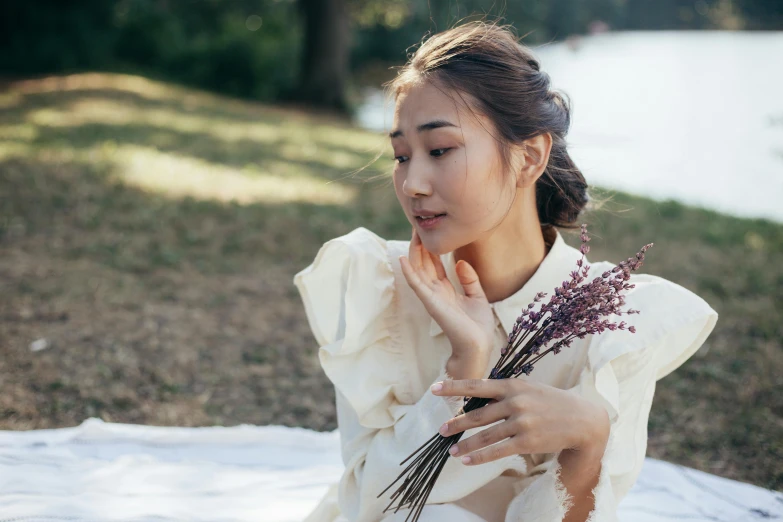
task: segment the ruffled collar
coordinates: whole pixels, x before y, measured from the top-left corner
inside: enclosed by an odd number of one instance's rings
[[[543,299],[548,300],[555,288],[570,278],[570,273],[578,268],[576,262],[582,255],[580,250],[567,244],[557,228],[551,226],[549,235],[545,233],[545,238],[554,236],[551,248],[529,280],[515,293],[504,299],[490,304],[507,335],[511,332],[516,320],[524,308],[533,301],[537,292],[544,292],[548,295]],[[454,251],[440,256],[444,266],[447,276],[459,293],[464,295],[464,291],[456,275],[455,266]],[[442,333],[441,326],[432,318],[429,332],[432,337]]]

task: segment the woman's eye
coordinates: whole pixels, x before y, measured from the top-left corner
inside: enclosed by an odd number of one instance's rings
[[[435,149],[431,150],[430,154],[435,157],[440,157],[452,148],[442,148],[440,149]],[[402,163],[408,160],[407,156],[397,156],[393,158],[399,163]]]

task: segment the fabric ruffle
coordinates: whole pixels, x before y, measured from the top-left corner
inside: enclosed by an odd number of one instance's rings
[[[405,364],[399,344],[393,334],[396,328],[393,306],[394,293],[394,274],[386,252],[386,240],[363,227],[358,227],[349,233],[323,243],[312,264],[294,276],[294,282],[301,295],[309,323],[319,347],[319,360],[328,378],[345,397],[358,416],[360,424],[369,428],[383,428],[393,425],[395,420],[389,409],[395,402],[393,392],[404,381],[400,372]]]
[[[607,331],[592,338],[588,353],[589,379],[582,379],[585,395],[596,399],[604,405],[613,421],[619,414],[619,397],[618,372],[625,374],[634,370],[629,364],[630,358],[620,359],[624,355],[646,349],[652,351],[651,360],[644,362],[655,366],[655,379],[660,380],[680,366],[696,352],[713,330],[718,318],[717,312],[701,297],[680,285],[656,275],[632,273],[628,282],[636,286],[626,292],[624,310],[632,309],[639,310],[639,314],[616,316],[608,318],[614,322],[625,321],[636,328],[635,334],[625,330]],[[600,262],[592,265],[590,277],[594,277],[615,266],[607,262]]]
[[[515,486],[517,493],[509,505],[506,516],[505,522],[533,520],[537,522],[560,522],[572,505],[572,500],[566,489],[560,480],[560,464],[555,453],[552,458],[528,470],[529,475],[518,482]]]

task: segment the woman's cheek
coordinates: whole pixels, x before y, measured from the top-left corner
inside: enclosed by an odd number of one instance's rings
[[[395,193],[399,201],[402,205],[403,200],[402,183],[405,181],[398,169],[396,167],[392,175],[393,182]]]

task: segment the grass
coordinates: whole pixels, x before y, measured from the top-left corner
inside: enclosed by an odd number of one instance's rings
[[[408,239],[409,229],[384,172],[392,165],[389,152],[370,169],[351,175],[387,146],[384,138],[328,116],[243,102],[129,76],[88,74],[11,83],[0,94],[0,372],[0,429],[70,427],[93,415],[109,421],[163,425],[282,424],[328,431],[336,427],[333,389],[319,366],[316,347],[291,278],[309,263],[323,242],[362,225],[387,238]],[[616,192],[610,205],[590,217],[591,259],[619,261],[649,241],[656,242],[641,271],[661,275],[700,294],[721,316],[703,351],[658,384],[649,425],[648,455],[773,489],[783,489],[783,396],[783,266],[783,225],[763,220],[740,219],[668,201],[657,202]],[[46,338],[49,347],[31,352],[30,343]],[[565,233],[568,243],[579,245],[578,235]]]

